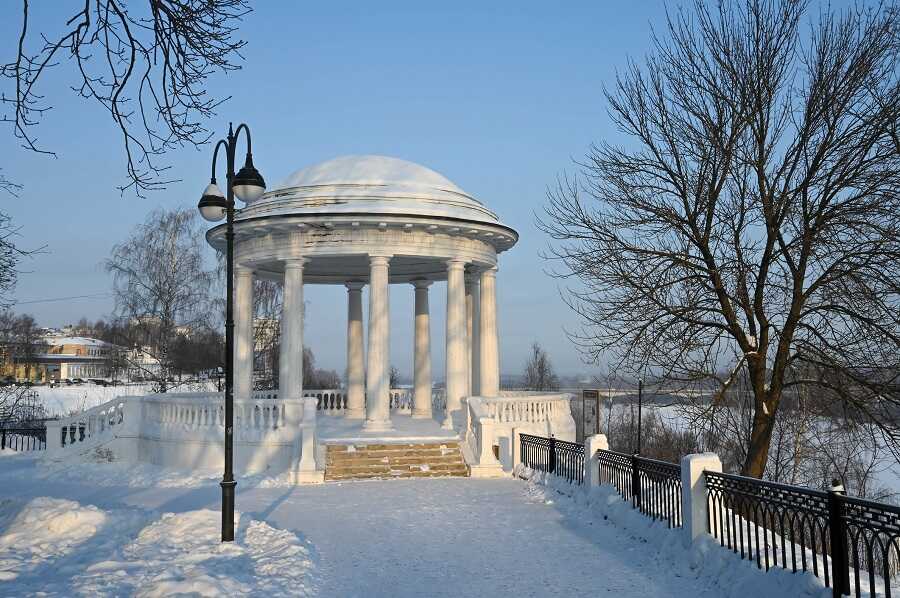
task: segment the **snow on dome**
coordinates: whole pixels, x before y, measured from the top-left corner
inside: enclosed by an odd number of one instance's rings
[[[287,178],[277,189],[325,185],[373,185],[390,187],[394,186],[399,187],[405,186],[441,189],[465,195],[463,191],[442,175],[426,167],[407,161],[390,157],[374,155],[340,157],[298,170]]]
[[[395,215],[450,218],[468,221],[498,224],[499,218],[479,201],[433,170],[411,162],[395,158],[375,155],[355,155],[340,157],[300,169],[240,212],[238,220],[270,216],[295,215],[340,215],[344,214]]]

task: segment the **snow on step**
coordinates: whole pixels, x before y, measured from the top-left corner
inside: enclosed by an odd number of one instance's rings
[[[458,442],[441,441],[439,442],[420,442],[404,444],[365,444],[361,443],[351,444],[326,443],[326,461],[325,480],[417,478],[415,477],[468,477],[468,469],[463,459]]]

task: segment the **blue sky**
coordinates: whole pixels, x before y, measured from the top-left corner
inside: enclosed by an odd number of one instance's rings
[[[663,23],[663,3],[649,2],[507,3],[462,2],[444,3],[260,2],[241,28],[246,42],[244,69],[211,80],[209,93],[233,96],[210,126],[224,132],[230,119],[247,121],[253,130],[255,163],[271,185],[304,166],[345,154],[383,154],[418,162],[441,173],[495,210],[504,222],[520,231],[521,243],[502,257],[498,285],[503,373],[520,373],[532,340],[546,347],[560,373],[597,370],[584,366],[562,330],[578,323],[559,298],[556,281],[542,273],[546,265],[537,254],[548,240],[534,226],[534,213],[544,205],[546,188],[596,141],[613,137],[601,89],[630,56],[639,58],[648,50],[651,24]],[[155,207],[194,206],[207,180],[211,149],[171,152],[172,176],[183,180],[142,200],[115,189],[124,179],[122,148],[112,123],[103,111],[66,90],[73,73],[65,65],[54,72],[44,88],[55,107],[37,131],[42,144],[58,152],[57,160],[20,150],[7,129],[0,139],[0,169],[25,186],[19,198],[0,197],[0,205],[21,228],[21,246],[46,248],[24,264],[15,296],[21,301],[107,292],[111,283],[99,264],[116,244]],[[307,287],[308,311],[306,338],[321,366],[344,370],[345,292],[342,287]],[[108,315],[114,307],[109,297],[22,305],[15,309],[34,314],[43,325],[56,325]],[[411,372],[412,287],[392,286],[392,362],[404,373]],[[441,371],[443,360],[443,284],[432,289],[435,372]],[[19,24],[8,18],[0,24],[3,63],[11,58]],[[51,2],[36,9],[35,28],[62,17],[49,8],[75,4]]]

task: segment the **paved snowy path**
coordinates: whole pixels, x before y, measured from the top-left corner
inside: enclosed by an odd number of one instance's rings
[[[317,590],[321,596],[508,596],[599,595],[628,597],[713,596],[718,593],[702,587],[698,580],[681,577],[656,559],[653,547],[602,521],[589,525],[576,521],[577,512],[568,498],[546,501],[542,492],[519,480],[438,479],[401,481],[337,483],[311,487],[257,488],[238,489],[238,508],[277,527],[289,529],[311,542],[317,554]],[[130,488],[122,486],[102,487],[86,484],[35,479],[26,472],[5,471],[0,482],[0,496],[47,496],[71,499],[109,509],[128,506],[166,512],[218,507],[219,493],[215,485],[194,488]]]

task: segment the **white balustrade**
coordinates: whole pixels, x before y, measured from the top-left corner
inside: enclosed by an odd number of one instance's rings
[[[500,460],[506,470],[511,470],[514,464],[515,445],[519,441],[518,436],[521,432],[546,436],[552,436],[562,440],[574,440],[575,424],[570,411],[570,396],[566,393],[547,394],[543,393],[522,392],[499,397],[467,397],[465,440],[471,455],[469,463],[473,475],[495,475]]]
[[[159,465],[190,468],[212,468],[221,466],[225,416],[223,393],[166,393],[153,395],[119,398],[74,416],[48,422],[48,457],[53,457],[81,448],[79,452],[102,447],[109,452],[109,458],[129,462],[143,461]],[[303,399],[276,399],[271,391],[262,391],[244,399],[235,398],[233,405],[235,468],[250,473],[282,468],[286,469],[299,446]]]
[[[114,431],[121,429],[124,425],[126,419],[124,398],[117,398],[75,415],[47,421],[47,449],[53,451],[87,442],[95,442],[102,439],[111,437]]]
[[[411,412],[413,394],[412,389],[395,389],[397,388],[389,390],[390,398],[390,407],[392,412],[409,414]]]

